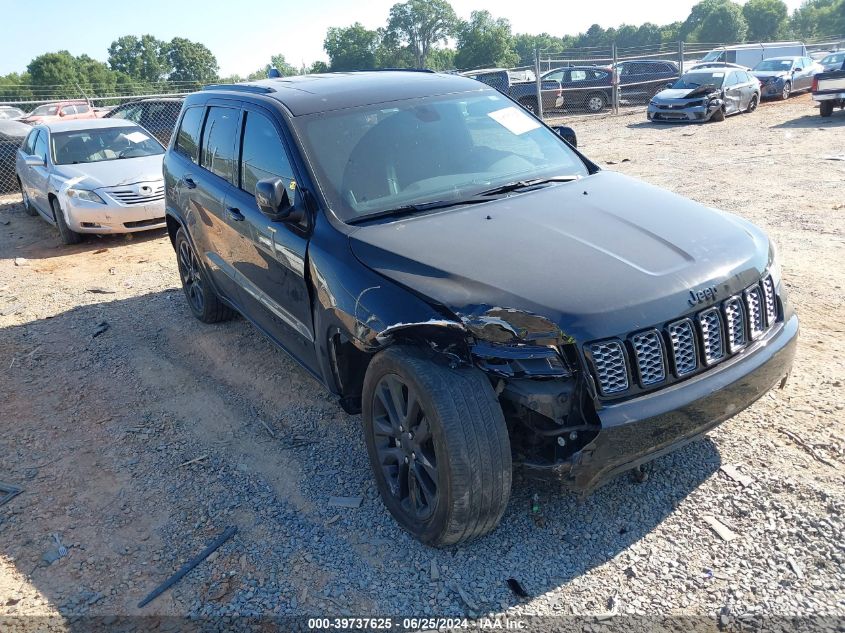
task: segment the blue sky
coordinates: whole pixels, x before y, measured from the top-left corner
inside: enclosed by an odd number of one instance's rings
[[[3,0],[0,40],[0,74],[23,71],[31,59],[41,53],[66,49],[77,55],[84,53],[106,62],[108,45],[119,36],[129,34],[150,34],[165,40],[180,36],[205,43],[217,57],[222,75],[247,74],[268,63],[271,55],[281,52],[294,66],[326,58],[322,43],[328,26],[345,26],[359,20],[368,28],[384,26],[390,6],[398,0],[244,0],[222,3],[192,0],[140,0],[134,3],[101,1],[76,3],[56,0]],[[495,16],[510,19],[514,32],[548,32],[558,35],[583,31],[595,22],[607,27],[627,23],[637,24],[647,21],[661,24],[684,19],[696,0],[594,0],[590,2],[574,2],[570,0],[535,0],[529,3],[510,0],[450,0],[460,18],[468,18],[472,10],[487,9]],[[801,0],[785,0],[792,11],[801,4]]]

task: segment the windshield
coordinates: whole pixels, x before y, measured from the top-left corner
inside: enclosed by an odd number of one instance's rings
[[[706,62],[719,61],[722,57],[724,55],[724,51],[716,50],[717,51],[712,51],[707,54],[702,60],[702,61]]]
[[[672,87],[674,89],[694,89],[701,86],[708,85],[712,85],[717,87],[721,87],[723,83],[725,75],[725,71],[714,71],[712,72],[695,72],[684,75],[675,82]]]
[[[57,114],[58,110],[58,105],[42,105],[34,109],[30,114],[32,116],[52,116]]]
[[[827,56],[822,59],[821,63],[825,65],[844,63],[845,59],[845,53],[838,53],[836,54],[832,54]]]
[[[295,118],[305,150],[329,204],[343,220],[350,220],[402,206],[467,199],[491,188],[521,180],[558,176],[586,176],[589,172],[579,157],[555,134],[511,101],[496,93],[473,93],[378,104]]]
[[[777,60],[779,59],[769,59],[762,61],[755,66],[753,70],[758,71],[787,71],[791,69],[793,64],[793,60],[789,59]]]
[[[135,158],[161,154],[165,151],[160,143],[138,126],[126,126],[128,127],[93,129],[68,132],[54,133],[51,139],[55,164],[61,165],[98,162],[120,159]]]

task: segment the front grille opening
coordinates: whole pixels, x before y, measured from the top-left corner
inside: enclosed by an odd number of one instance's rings
[[[744,347],[746,343],[745,319],[742,302],[739,297],[733,297],[724,302],[728,348],[730,353],[734,353]]]
[[[752,341],[762,335],[765,330],[765,322],[763,302],[759,285],[756,285],[749,288],[745,291],[745,300],[749,321],[749,330]]]
[[[126,228],[137,228],[149,226],[153,226],[165,223],[165,217],[155,218],[144,220],[123,223]]]
[[[698,358],[692,324],[688,319],[683,321],[674,323],[668,327],[677,376],[681,377],[691,373],[697,369],[698,365]]]
[[[645,386],[657,384],[665,380],[666,376],[663,348],[660,334],[656,331],[651,331],[636,335],[631,338],[641,382]]]
[[[705,362],[709,365],[717,362],[723,358],[725,354],[725,349],[721,325],[721,318],[717,308],[712,308],[703,312],[699,315],[702,337],[704,358]]]
[[[770,328],[777,320],[777,302],[774,283],[771,276],[767,275],[763,280],[763,287],[767,324]]]
[[[593,344],[590,348],[601,391],[604,395],[623,392],[627,390],[629,386],[625,358],[621,343],[614,341]]]

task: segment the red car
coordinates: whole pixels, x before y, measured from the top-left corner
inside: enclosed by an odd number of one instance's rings
[[[87,119],[99,118],[93,107],[86,100],[72,100],[70,101],[60,101],[52,103],[40,105],[20,120],[25,123],[33,125],[52,122],[60,120]]]

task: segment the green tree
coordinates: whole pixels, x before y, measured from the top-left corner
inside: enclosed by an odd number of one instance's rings
[[[787,25],[788,9],[785,3],[781,0],[748,0],[742,9],[743,15],[748,25],[748,38],[752,41],[773,41],[783,33]]]
[[[179,37],[175,37],[167,45],[167,58],[172,69],[168,77],[168,81],[179,82],[189,82],[197,88],[204,83],[212,82],[217,79],[218,66],[216,58],[208,48],[203,44]]]
[[[457,28],[457,52],[455,56],[455,63],[458,68],[507,67],[517,65],[520,56],[514,50],[510,23],[507,19],[501,18],[496,19],[486,10],[472,11],[470,21],[461,21]]]
[[[567,36],[563,38],[556,37],[544,32],[536,35],[523,33],[517,34],[513,37],[513,47],[519,58],[518,64],[525,66],[534,64],[535,52],[538,47],[543,55],[554,54],[559,53],[573,46],[573,38]]]
[[[132,35],[123,36],[112,42],[108,50],[108,63],[111,69],[122,73],[139,82],[157,83],[166,77],[171,71],[167,53],[167,44],[150,35],[143,35],[139,38]]]
[[[11,100],[31,98],[33,95],[31,87],[31,79],[28,73],[19,74],[14,72],[0,77],[0,100]]]
[[[745,41],[748,27],[740,6],[732,2],[728,2],[717,7],[705,17],[695,35],[697,40],[701,42],[722,42],[729,43]]]
[[[95,60],[87,55],[83,54],[75,59],[75,63],[77,68],[77,73],[80,79],[80,83],[86,96],[102,96],[113,93],[116,89],[117,73],[110,69],[105,63]]]
[[[27,71],[34,86],[55,88],[59,90],[75,87],[81,79],[78,74],[76,60],[68,51],[65,50],[53,53],[47,53],[40,55],[31,61],[27,67]]]
[[[433,70],[438,71],[454,70],[457,66],[455,60],[457,52],[451,48],[440,48],[430,51],[428,60],[427,67]]]
[[[447,0],[407,0],[406,2],[396,4],[391,7],[387,30],[399,43],[406,44],[412,54],[417,67],[425,67],[429,53],[437,43],[443,42],[454,33],[457,18],[452,7]]]
[[[313,63],[308,70],[308,73],[312,74],[323,73],[329,72],[329,67],[324,61],[318,60]]]
[[[845,0],[807,0],[794,12],[790,22],[791,31],[798,37],[807,38],[841,35],[845,30]]]
[[[283,77],[293,76],[301,74],[297,68],[287,62],[283,54],[280,53],[272,56],[270,65],[278,70]]]
[[[333,71],[341,71],[371,69],[376,67],[376,54],[379,44],[379,36],[377,32],[366,28],[361,24],[357,22],[349,27],[335,27],[329,28],[323,46],[330,59],[330,66]]]

